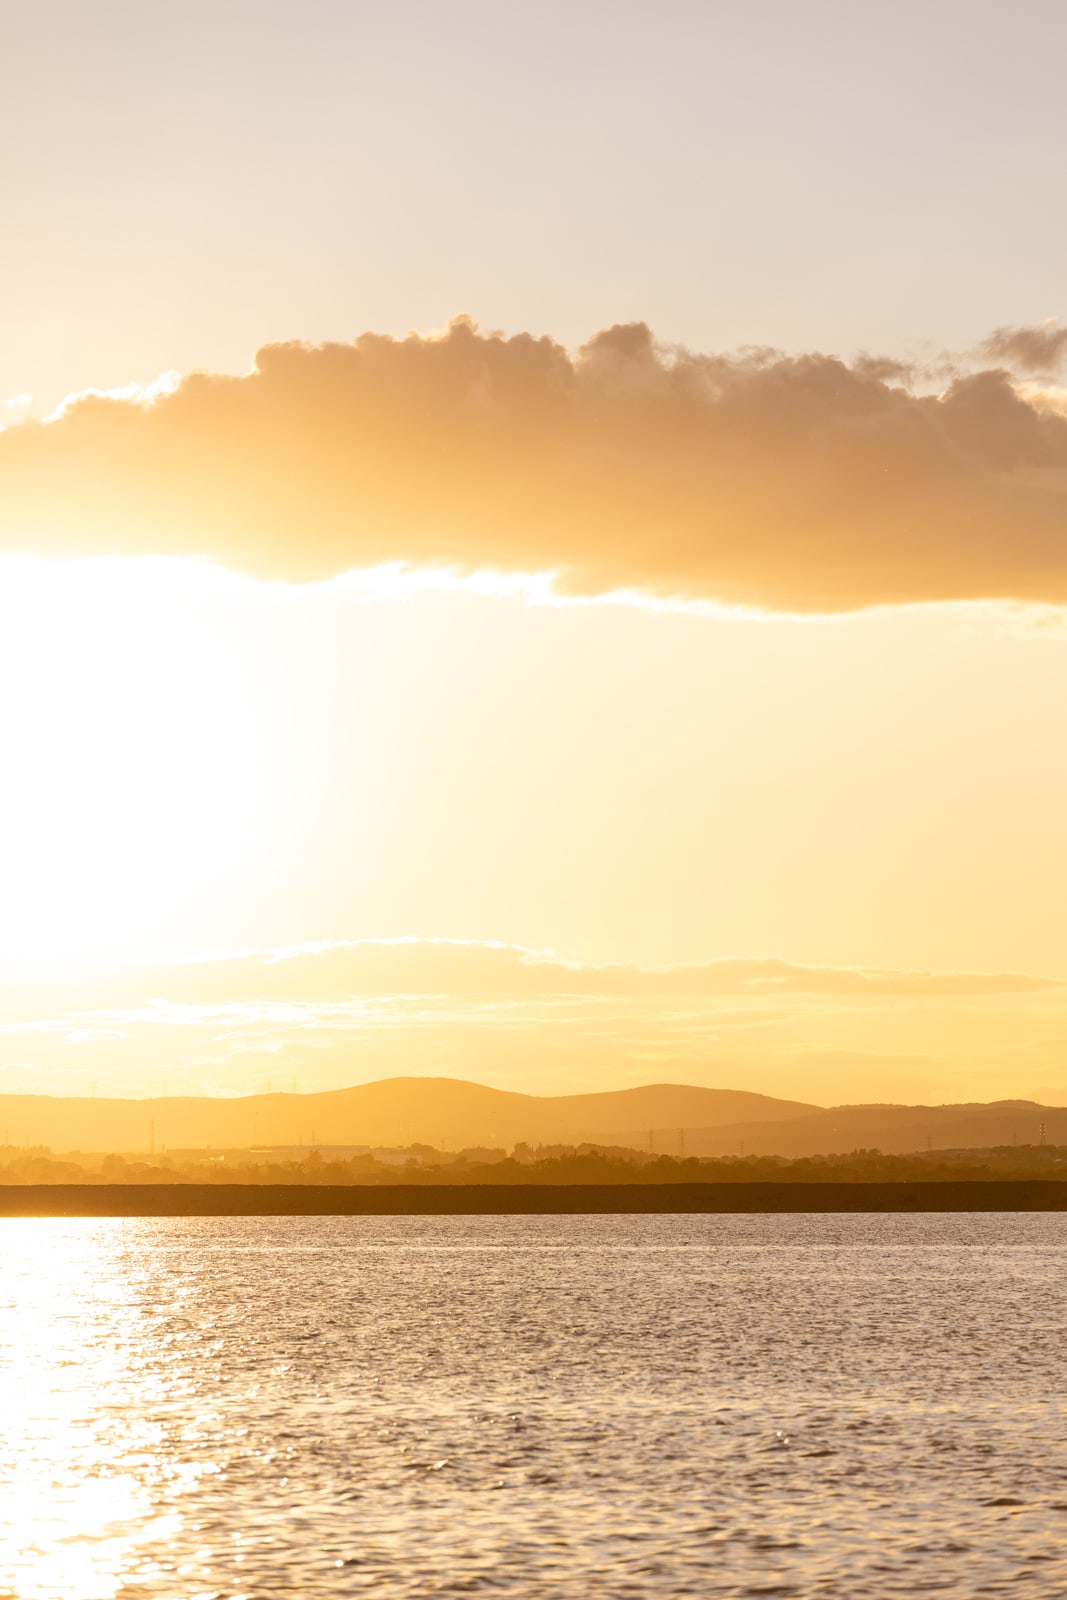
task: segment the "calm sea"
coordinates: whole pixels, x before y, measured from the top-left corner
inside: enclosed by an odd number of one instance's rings
[[[1067,1592],[1067,1418],[1067,1216],[330,1218],[0,1222],[0,1594],[24,1600],[372,1595],[657,1596],[1064,1596]]]

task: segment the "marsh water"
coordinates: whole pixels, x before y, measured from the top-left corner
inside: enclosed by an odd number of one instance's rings
[[[0,1595],[39,1600],[471,1595],[538,1597],[1064,1595],[1067,1528],[1067,1216],[1041,1215],[898,1216],[338,1218],[22,1221],[0,1223]]]

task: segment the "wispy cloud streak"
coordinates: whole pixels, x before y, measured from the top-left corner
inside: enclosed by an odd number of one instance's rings
[[[73,1015],[150,1008],[169,1019],[173,1007],[226,1008],[236,1005],[265,1005],[275,1014],[291,1004],[345,1005],[428,996],[447,1000],[510,1001],[523,999],[747,996],[758,998],[809,996],[938,998],[1037,993],[1062,987],[1057,978],[1003,973],[906,972],[802,965],[772,955],[649,968],[625,964],[594,965],[501,943],[446,940],[391,939],[347,941],[210,958],[136,963],[111,972],[90,974],[83,982],[5,985],[0,1017]]]

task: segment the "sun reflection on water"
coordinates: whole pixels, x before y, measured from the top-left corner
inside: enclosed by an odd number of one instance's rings
[[[173,1540],[182,1519],[172,1511],[156,1511],[152,1454],[160,1428],[151,1419],[151,1401],[161,1399],[158,1381],[144,1386],[130,1325],[140,1317],[131,1279],[140,1273],[111,1224],[90,1221],[10,1220],[4,1223],[3,1289],[0,1298],[0,1360],[3,1372],[4,1449],[0,1477],[4,1511],[0,1524],[0,1594],[24,1600],[112,1600],[132,1580],[149,1580],[157,1551]]]

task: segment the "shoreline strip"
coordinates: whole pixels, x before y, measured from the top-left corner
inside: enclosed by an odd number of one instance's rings
[[[849,1183],[782,1182],[589,1185],[409,1185],[341,1186],[222,1184],[94,1185],[0,1185],[0,1218],[141,1218],[234,1216],[350,1216],[857,1213],[1067,1211],[1067,1181],[1034,1179]]]

